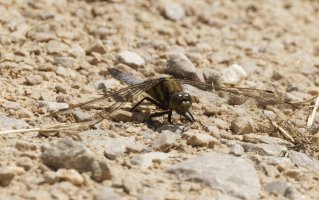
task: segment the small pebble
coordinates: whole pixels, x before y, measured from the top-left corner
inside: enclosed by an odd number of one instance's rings
[[[39,109],[40,107],[44,107],[48,110],[46,111],[54,111],[66,109],[70,106],[66,103],[61,103],[53,102],[43,101],[39,101],[38,104]]]
[[[234,133],[235,134],[246,134],[254,132],[254,123],[251,117],[247,116],[242,116],[244,117],[239,117],[232,121],[231,124],[231,129]]]
[[[56,173],[58,177],[62,180],[63,180],[67,181],[77,186],[80,186],[84,184],[84,179],[81,174],[77,171],[73,169],[59,169]]]
[[[59,93],[61,93],[66,94],[70,88],[68,88],[70,87],[64,84],[59,84],[55,86],[56,91]]]
[[[31,37],[32,39],[37,41],[38,42],[47,42],[56,38],[55,35],[51,34],[53,33],[39,32],[37,32],[31,35]]]
[[[55,17],[54,13],[46,11],[47,12],[43,12],[39,14],[39,17],[43,20],[47,20]]]
[[[28,157],[22,157],[18,158],[16,162],[17,166],[22,167],[27,171],[28,170],[32,167],[34,166],[34,164],[30,158]]]
[[[37,85],[43,82],[43,80],[42,76],[38,75],[29,75],[31,76],[27,76],[26,79],[26,83],[29,85]]]
[[[72,114],[74,117],[77,123],[78,122],[83,122],[88,121],[93,118],[91,116],[89,113],[81,111],[82,110],[74,110],[73,109]]]
[[[120,84],[121,85],[119,81],[114,79],[109,79],[111,80],[100,80],[95,82],[95,88],[98,89],[107,89],[105,90],[111,89],[115,89],[119,88]]]
[[[237,64],[234,64],[229,67],[221,71],[221,76],[223,80],[223,82],[228,83],[235,84],[240,82],[240,81],[248,76],[247,72],[243,69],[243,67]]]
[[[15,145],[15,148],[20,151],[24,152],[25,151],[36,151],[37,149],[37,145],[34,144],[30,142],[24,141],[17,141]]]
[[[195,66],[193,64],[184,54],[180,53],[173,53],[169,55],[169,60],[168,58],[167,65],[165,71],[165,72],[177,77],[181,77],[190,79],[191,80],[200,80],[199,76],[197,74],[197,70]]]
[[[131,176],[128,176],[124,177],[122,181],[123,181],[124,190],[130,194],[133,195],[137,195],[139,191],[143,187],[139,180],[137,178],[129,177]]]
[[[66,44],[62,42],[56,40],[52,40],[48,42],[47,46],[47,50],[49,54],[55,54],[59,55],[63,52],[66,52],[69,48],[70,47]]]
[[[128,51],[123,51],[119,53],[118,58],[118,62],[125,64],[133,68],[137,68],[141,67],[145,65],[145,60],[138,54],[134,52]]]
[[[181,5],[174,3],[170,1],[166,3],[164,7],[164,13],[163,13],[165,17],[173,21],[178,21],[185,17],[185,13],[184,9]]]
[[[82,47],[78,44],[72,44],[71,47],[70,54],[75,57],[80,58],[80,57],[84,57],[86,54]]]
[[[56,172],[52,171],[45,171],[43,174],[44,181],[49,184],[53,184],[59,181],[59,177],[58,177]]]
[[[60,65],[66,68],[72,68],[75,64],[75,59],[71,57],[56,57],[54,58],[55,64]]]
[[[88,54],[92,54],[94,52],[101,54],[103,54],[107,53],[107,50],[103,43],[99,40],[94,42],[88,47],[90,48],[87,48],[85,52]]]
[[[154,150],[159,151],[167,152],[168,151],[176,144],[176,140],[171,133],[171,135],[167,134],[165,134],[161,133],[161,134],[156,135],[152,142],[152,146]]]
[[[20,119],[28,119],[34,117],[33,113],[24,108],[19,108],[21,109],[18,109],[16,113]]]
[[[121,110],[117,110],[111,113],[110,118],[117,122],[130,122],[132,121],[133,113],[131,112],[126,111],[119,109]]]
[[[8,167],[0,167],[0,186],[4,187],[8,186],[11,182],[15,175],[13,171]]]
[[[134,156],[127,162],[126,163],[127,165],[132,167],[135,166],[142,169],[147,169],[152,166],[154,161],[160,162],[165,160],[169,158],[170,157],[168,153],[158,152],[148,152],[150,153],[139,154],[135,156]]]
[[[245,152],[243,147],[239,144],[234,144],[231,148],[229,152],[229,154],[235,155],[236,156],[240,156],[244,154]]]
[[[124,200],[120,195],[116,193],[113,189],[109,188],[103,188],[97,195],[95,199],[98,200]]]
[[[216,139],[210,135],[201,133],[194,133],[186,132],[181,136],[184,138],[186,138],[188,146],[189,145],[196,146],[209,147],[213,147],[215,143],[216,144],[218,143],[217,139]]]
[[[4,115],[1,115],[0,113],[0,130],[4,130],[17,129],[23,129],[28,127],[28,125],[24,120],[11,118]]]

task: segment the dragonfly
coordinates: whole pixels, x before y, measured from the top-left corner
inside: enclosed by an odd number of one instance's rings
[[[265,101],[265,99],[269,103],[286,103],[281,97],[276,96],[274,92],[267,90],[262,90],[251,88],[244,88],[229,86],[216,86],[207,83],[185,79],[181,79],[171,76],[167,76],[145,80],[145,81],[140,80],[116,68],[109,68],[108,71],[114,78],[129,84],[129,86],[116,91],[107,93],[100,97],[81,103],[71,106],[68,108],[51,113],[50,116],[56,116],[67,113],[71,111],[79,108],[87,110],[93,107],[99,107],[93,105],[99,105],[101,106],[101,110],[95,113],[94,116],[89,119],[94,124],[98,123],[109,116],[113,112],[123,107],[127,103],[133,101],[134,97],[138,96],[144,92],[148,95],[142,99],[129,110],[133,111],[141,104],[146,101],[148,101],[162,111],[153,113],[149,117],[151,123],[153,118],[165,115],[168,115],[168,123],[175,125],[172,121],[172,115],[174,112],[185,118],[189,123],[193,123],[196,121],[194,116],[190,111],[193,102],[193,98],[191,95],[184,91],[182,85],[187,84],[198,88],[202,90],[211,92],[218,91],[224,91],[232,94],[241,95],[250,98],[259,99]],[[101,105],[105,105],[111,100],[115,101],[110,106],[106,107]]]

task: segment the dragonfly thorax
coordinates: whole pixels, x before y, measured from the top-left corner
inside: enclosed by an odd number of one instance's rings
[[[169,109],[171,110],[175,110],[178,114],[182,114],[182,115],[186,113],[192,104],[192,98],[190,94],[183,92],[179,92],[172,94],[169,101]]]

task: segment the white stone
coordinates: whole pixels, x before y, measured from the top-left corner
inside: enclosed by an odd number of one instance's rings
[[[123,51],[119,53],[118,57],[118,61],[131,67],[137,68],[145,65],[145,60],[138,54],[134,52],[130,51]]]
[[[244,78],[248,76],[247,72],[243,69],[243,67],[237,64],[234,64],[221,71],[221,76],[223,80],[224,83],[229,83],[234,84],[238,83]]]
[[[173,21],[178,21],[185,17],[185,13],[184,9],[181,5],[174,3],[171,1],[170,1],[166,3],[164,9],[164,16]]]

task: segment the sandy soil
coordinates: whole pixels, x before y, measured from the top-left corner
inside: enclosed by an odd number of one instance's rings
[[[166,73],[181,77],[211,83],[217,76],[224,82],[234,83],[238,86],[273,91],[282,102],[258,105],[254,99],[226,95],[221,92],[205,91],[185,85],[185,90],[193,96],[194,102],[190,110],[204,126],[194,122],[185,133],[167,124],[167,118],[159,119],[162,126],[156,129],[143,122],[144,116],[141,112],[154,112],[155,107],[145,106],[133,114],[127,111],[133,104],[129,103],[123,109],[92,128],[84,130],[61,131],[50,133],[27,132],[19,133],[0,133],[0,199],[148,199],[319,199],[319,163],[317,159],[316,123],[319,119],[315,114],[313,126],[305,128],[310,109],[294,108],[285,102],[299,102],[317,96],[319,92],[319,49],[318,2],[310,0],[283,1],[271,0],[254,1],[208,0],[145,1],[141,0],[88,1],[64,0],[1,0],[0,5],[0,81],[0,130],[8,130],[50,126],[61,123],[56,119],[44,116],[55,110],[64,108],[101,96],[104,90],[109,92],[128,86],[110,76],[108,69],[114,67],[140,78],[147,79]],[[272,125],[266,115],[281,126],[292,138],[285,136]],[[78,121],[86,118],[88,111],[73,114]],[[102,103],[106,107],[111,104],[110,100]],[[179,116],[175,113],[174,121],[179,122]],[[258,92],[253,95],[262,97],[263,92]],[[291,148],[295,143],[301,146]],[[142,96],[136,96],[135,102]]]

